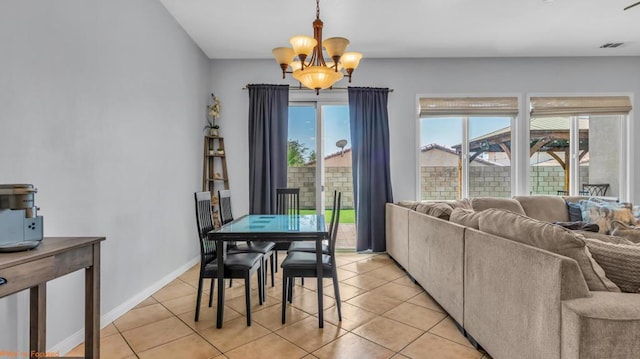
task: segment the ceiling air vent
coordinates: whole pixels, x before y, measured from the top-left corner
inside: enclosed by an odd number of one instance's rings
[[[625,43],[608,43],[601,45],[600,48],[616,48],[621,46]]]

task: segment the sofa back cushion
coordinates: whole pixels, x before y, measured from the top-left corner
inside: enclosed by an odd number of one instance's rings
[[[606,277],[604,271],[593,259],[586,248],[584,239],[581,235],[573,233],[565,228],[545,222],[530,218],[524,215],[502,210],[490,209],[482,212],[479,222],[480,230],[485,232],[565,256],[576,260],[587,283],[588,288],[593,291],[619,291],[618,287]]]
[[[472,228],[479,229],[479,220],[481,212],[477,212],[471,209],[456,208],[452,210],[450,216],[449,221],[463,226]]]
[[[452,208],[449,204],[445,203],[436,203],[420,202],[416,207],[415,211],[421,213],[448,221],[451,213],[452,212]]]
[[[524,215],[525,212],[520,203],[514,199],[493,197],[476,197],[471,199],[471,205],[474,211],[482,211],[486,209],[501,209],[506,210]]]
[[[568,222],[569,220],[568,208],[563,198],[558,196],[516,196],[513,198],[519,202],[527,216],[539,220],[553,223],[554,222]]]

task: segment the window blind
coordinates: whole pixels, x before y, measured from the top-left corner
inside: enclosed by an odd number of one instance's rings
[[[472,115],[516,116],[518,113],[518,101],[517,97],[457,97],[453,98],[420,98],[420,117],[435,116],[449,116]]]
[[[628,114],[632,108],[629,96],[596,96],[592,97],[531,97],[531,117],[564,116],[597,115],[613,115]]]

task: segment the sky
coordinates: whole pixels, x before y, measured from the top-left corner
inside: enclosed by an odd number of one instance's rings
[[[420,121],[420,146],[424,146],[430,144],[435,143],[449,147],[460,144],[462,139],[462,118],[458,117],[446,117],[442,118],[422,118]],[[510,117],[469,117],[469,138],[472,139],[494,131],[500,129],[510,126]]]
[[[340,150],[336,145],[337,140],[346,139],[348,142],[345,149],[351,148],[348,105],[325,105],[323,108],[325,112],[325,118],[324,129],[325,133],[324,142],[324,149],[326,154],[334,153]],[[311,106],[289,106],[289,117],[288,136],[289,140],[297,140],[309,149],[307,156],[315,149],[316,143],[316,130],[315,107]]]

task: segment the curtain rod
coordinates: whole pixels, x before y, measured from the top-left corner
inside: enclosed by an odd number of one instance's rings
[[[295,87],[289,86],[290,91],[291,90],[300,91],[316,91],[315,89],[311,89],[304,87]],[[330,87],[330,88],[320,91],[335,90],[345,91],[349,89],[346,87]],[[394,92],[394,89],[389,88],[391,89],[388,89],[388,92]],[[243,90],[247,90],[247,85],[246,85],[241,89]]]

